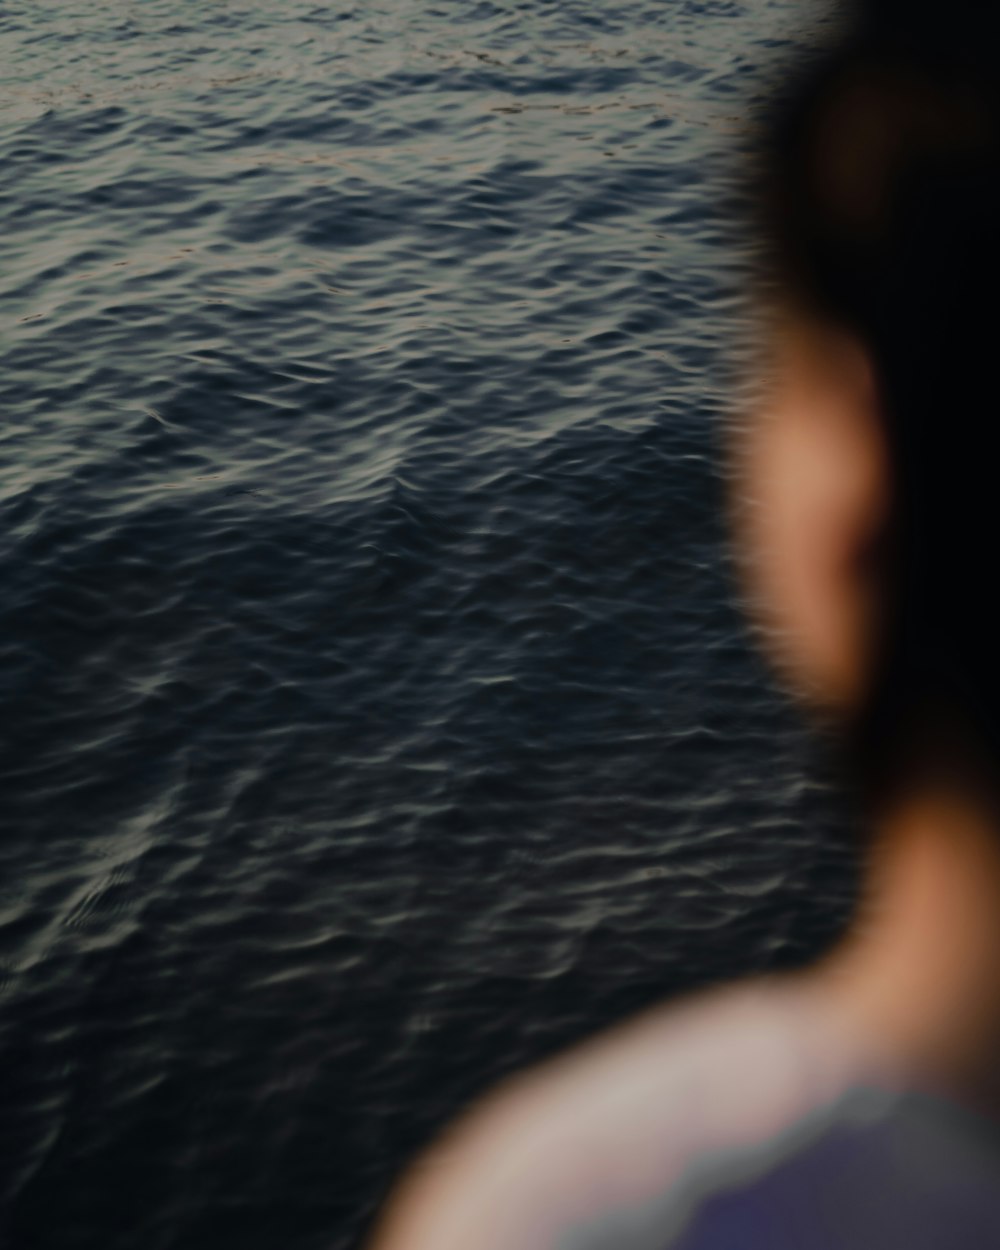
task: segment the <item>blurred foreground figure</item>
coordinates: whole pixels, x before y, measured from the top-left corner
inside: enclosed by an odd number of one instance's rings
[[[1000,34],[1000,6],[957,0],[946,6],[883,0],[861,6],[843,40],[799,74],[772,112],[755,176],[764,259],[760,300],[767,333],[766,399],[734,440],[734,519],[750,603],[778,669],[835,736],[871,830],[864,896],[850,933],[822,962],[802,972],[722,988],[646,1015],[508,1084],[476,1109],[417,1164],[390,1204],[374,1250],[792,1250],[1000,1247],[1000,685],[992,560],[998,492],[990,449],[995,418],[995,307],[1000,284],[1000,92],[993,62]]]

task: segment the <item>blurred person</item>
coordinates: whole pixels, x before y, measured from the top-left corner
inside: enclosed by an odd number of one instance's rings
[[[756,1247],[1000,1247],[1000,679],[992,561],[997,491],[991,447],[995,409],[995,303],[1000,286],[1000,94],[993,62],[1000,34],[1000,11],[983,3],[881,0],[856,7],[839,41],[794,75],[770,110],[753,174],[763,261],[759,289],[767,356],[764,396],[732,440],[734,526],[751,609],[778,670],[837,742],[869,828],[863,896],[849,931],[831,953],[807,969],[714,989],[645,1014],[502,1086],[446,1134],[407,1175],[376,1232],[373,1250],[738,1250]]]

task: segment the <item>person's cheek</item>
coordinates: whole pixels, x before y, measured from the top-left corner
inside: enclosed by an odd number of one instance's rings
[[[849,553],[860,503],[855,475],[859,465],[835,394],[816,393],[793,378],[787,378],[745,428],[735,460],[733,521],[735,545],[747,612],[758,627],[765,652],[795,694],[822,708],[840,708],[857,698],[862,673],[864,605]]]

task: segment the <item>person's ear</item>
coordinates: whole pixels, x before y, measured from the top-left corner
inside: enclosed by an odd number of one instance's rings
[[[889,511],[889,469],[873,371],[867,351],[854,337],[823,324],[783,321],[775,334],[773,371],[763,401],[736,440],[734,511],[737,543],[750,610],[763,630],[768,651],[799,694],[821,708],[844,712],[860,700],[869,677],[880,601],[877,572],[871,558]]]

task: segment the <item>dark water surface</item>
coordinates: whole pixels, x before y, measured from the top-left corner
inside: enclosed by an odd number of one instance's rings
[[[7,350],[0,376],[0,684],[3,710],[0,983],[3,1244],[37,1249],[353,1247],[401,1162],[462,1103],[501,1074],[665,994],[816,951],[842,923],[853,889],[853,860],[812,751],[753,654],[726,569],[718,447],[745,254],[725,212],[727,159],[746,137],[748,103],[774,61],[823,28],[816,5],[787,0],[376,1],[365,4],[65,0],[6,5],[0,18],[0,287]]]

